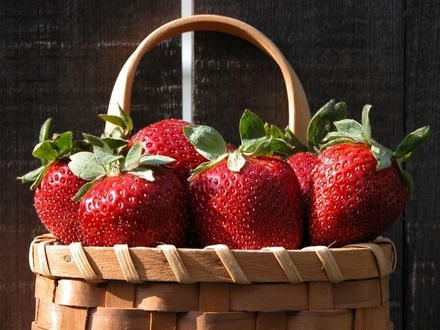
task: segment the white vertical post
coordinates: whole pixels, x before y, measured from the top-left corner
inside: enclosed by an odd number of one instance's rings
[[[192,122],[193,116],[193,100],[192,96],[193,84],[192,76],[193,50],[193,32],[187,32],[182,34],[182,103],[182,119],[187,121]],[[181,0],[181,17],[189,16],[193,15],[193,0]]]

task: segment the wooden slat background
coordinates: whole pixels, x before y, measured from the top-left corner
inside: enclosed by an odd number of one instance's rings
[[[312,111],[316,110],[331,98],[347,102],[351,115],[358,119],[363,104],[372,103],[373,135],[388,147],[395,147],[402,137],[417,127],[430,124],[433,134],[430,142],[417,152],[406,166],[416,182],[414,193],[404,215],[387,234],[396,243],[399,253],[399,265],[392,277],[392,317],[397,330],[440,328],[439,251],[439,176],[436,164],[439,160],[438,127],[440,120],[440,1],[414,0],[385,2],[377,0],[357,1],[267,1],[197,0],[194,5],[194,13],[216,13],[238,18],[258,28],[279,46],[291,63],[304,85]],[[46,0],[36,2],[3,0],[0,12],[0,99],[4,101],[0,109],[3,135],[0,152],[2,191],[0,209],[0,329],[29,329],[34,313],[33,278],[27,263],[28,246],[34,236],[44,231],[32,208],[32,192],[14,178],[37,166],[30,153],[37,140],[39,127],[46,118],[52,117],[55,131],[72,130],[77,137],[83,132],[100,133],[102,125],[95,115],[105,112],[114,81],[125,60],[143,38],[153,29],[170,20],[180,16],[180,1],[162,1],[138,0],[129,2],[76,0],[61,2]],[[283,81],[277,67],[260,51],[237,38],[213,32],[195,33],[194,78],[194,95],[195,121],[215,125],[233,144],[238,142],[236,123],[244,108],[248,108],[260,114],[266,120],[283,126],[287,119]],[[142,63],[136,78],[133,100],[133,118],[140,127],[159,118],[180,116],[181,92],[180,38],[173,38],[154,49]]]

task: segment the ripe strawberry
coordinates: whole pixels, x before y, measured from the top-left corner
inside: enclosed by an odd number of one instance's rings
[[[212,161],[208,164],[204,164],[193,171],[189,185],[191,208],[195,223],[195,228],[203,245],[222,243],[233,249],[258,249],[268,246],[282,246],[289,249],[299,248],[302,237],[302,213],[299,183],[292,169],[286,161],[276,156],[270,156],[276,151],[274,147],[283,143],[281,140],[266,136],[266,132],[262,121],[249,111],[245,111],[240,122],[240,132],[242,144],[238,150],[228,154],[225,143],[217,131],[205,126],[185,127],[185,133],[189,140],[193,142],[198,150]]]
[[[307,129],[307,138],[308,146],[302,144],[289,129],[286,129],[285,139],[292,145],[295,147],[296,153],[290,155],[288,161],[297,175],[301,187],[302,197],[307,210],[310,197],[311,173],[316,163],[317,155],[319,151],[319,147],[325,135],[334,130],[334,126],[333,121],[340,120],[347,118],[347,111],[345,103],[336,103],[332,100],[319,109],[312,118]]]
[[[309,152],[299,152],[289,157],[288,162],[294,171],[299,182],[300,186],[302,207],[303,209],[303,218],[304,230],[303,241],[302,245],[305,246],[309,245],[307,232],[308,232],[309,217],[310,211],[310,194],[312,178],[312,172],[315,165],[317,161],[317,154]]]
[[[40,183],[37,187],[34,194],[34,205],[37,213],[40,219],[47,229],[61,242],[65,244],[80,241],[82,239],[78,224],[78,216],[79,202],[72,200],[85,181],[74,175],[70,170],[68,166],[68,159],[57,162],[51,165],[46,172]]]
[[[274,157],[259,158],[245,157],[246,163],[239,172],[234,172],[228,169],[226,159],[206,171],[196,174],[189,184],[192,210],[195,218],[197,231],[200,236],[202,244],[207,245],[220,243],[228,245],[231,249],[260,249],[266,246],[282,246],[289,249],[299,248],[302,236],[302,216],[299,184],[291,168],[284,160]]]
[[[317,111],[311,120],[307,129],[307,146],[302,144],[289,129],[286,129],[285,138],[290,144],[294,146],[296,153],[288,157],[288,162],[293,169],[297,177],[300,184],[301,190],[304,224],[304,230],[305,232],[303,246],[311,244],[308,240],[308,231],[310,207],[310,196],[312,173],[317,161],[317,155],[319,151],[319,146],[323,138],[327,134],[335,129],[333,122],[337,120],[345,119],[347,116],[347,111],[345,103],[341,102],[336,104],[334,100],[331,100]]]
[[[80,152],[71,156],[70,169],[77,175],[90,182],[82,188],[76,198],[80,199],[79,218],[79,224],[86,244],[96,246],[112,246],[116,244],[127,244],[131,246],[154,246],[162,242],[181,246],[184,242],[187,223],[187,202],[184,188],[171,170],[161,165],[170,162],[170,158],[161,156],[141,155],[142,149],[140,143],[135,143],[125,157],[111,149],[103,140],[90,136],[86,136],[94,148],[94,152]]]
[[[110,246],[123,243],[132,246],[157,246],[160,242],[182,246],[185,237],[186,215],[186,198],[180,183],[173,173],[168,169],[155,169],[155,181],[149,181],[130,173],[125,173],[115,176],[109,176],[96,184],[82,196],[79,212],[79,224],[84,234],[85,244],[92,246]]]
[[[317,154],[309,152],[299,152],[289,157],[288,162],[294,171],[297,177],[300,184],[301,190],[302,200],[307,203],[310,199],[311,174],[313,169],[315,166],[317,158]]]
[[[313,171],[311,197],[310,238],[313,245],[322,245],[339,247],[347,244],[370,241],[381,235],[396,221],[403,211],[411,193],[412,181],[409,175],[401,169],[400,164],[409,158],[414,149],[426,140],[429,136],[429,127],[424,127],[407,136],[398,147],[395,153],[381,146],[371,138],[371,131],[368,117],[370,106],[365,106],[362,115],[362,125],[352,120],[343,120],[335,123],[338,132],[331,132],[324,141],[324,150],[318,157],[318,162]]]
[[[136,142],[142,143],[143,153],[155,155],[162,155],[170,157],[177,160],[170,165],[181,182],[185,186],[190,175],[190,171],[206,160],[206,159],[195,150],[193,145],[186,139],[183,132],[183,128],[192,124],[180,119],[170,119],[165,119],[145,127],[132,136],[128,143],[129,148]]]
[[[66,156],[79,150],[88,149],[88,145],[83,141],[72,141],[72,133],[70,132],[54,135],[53,139],[49,139],[49,128],[51,121],[49,118],[42,126],[40,134],[40,141],[34,149],[33,155],[42,161],[42,166],[35,170],[30,172],[20,178],[23,183],[28,182],[32,182],[31,188],[35,189],[34,198],[34,205],[37,214],[47,230],[53,234],[61,243],[68,244],[78,241],[82,239],[78,224],[78,216],[79,202],[72,200],[85,181],[72,173],[68,166],[69,160]]]

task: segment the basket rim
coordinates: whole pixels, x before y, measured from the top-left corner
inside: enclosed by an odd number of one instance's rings
[[[29,264],[33,273],[53,278],[70,278],[83,279],[92,283],[104,282],[108,280],[121,280],[134,283],[153,282],[175,282],[185,284],[201,282],[220,282],[241,284],[262,283],[287,283],[298,284],[306,282],[325,281],[336,283],[352,280],[387,277],[396,267],[396,249],[390,238],[378,237],[374,242],[349,245],[338,248],[331,248],[320,246],[313,246],[295,250],[286,250],[281,247],[267,248],[259,250],[232,250],[223,245],[208,246],[202,249],[186,248],[177,248],[172,245],[160,245],[156,247],[129,247],[124,244],[119,244],[114,247],[103,247],[83,246],[80,242],[64,245],[57,241],[52,234],[36,236],[29,248]]]

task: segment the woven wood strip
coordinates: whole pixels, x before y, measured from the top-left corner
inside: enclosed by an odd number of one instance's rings
[[[322,246],[310,246],[303,249],[309,251],[314,251],[320,260],[323,268],[326,272],[328,279],[331,283],[339,283],[344,281],[344,278],[340,270],[338,265],[335,260],[331,251],[328,247]]]
[[[236,260],[233,254],[229,248],[225,245],[217,244],[219,245],[213,245],[205,247],[205,249],[213,249],[217,254],[225,268],[228,272],[233,282],[239,284],[249,284],[251,283],[244,273],[242,269]]]
[[[190,284],[195,283],[182,260],[176,247],[172,245],[161,245],[157,247],[162,250],[178,282],[184,284]]]
[[[113,246],[113,247],[119,264],[124,275],[125,280],[130,283],[141,283],[142,281],[139,275],[130,255],[130,251],[127,244],[117,244]]]
[[[362,248],[366,247],[370,249],[373,253],[375,255],[378,266],[380,273],[380,277],[384,277],[395,270],[396,266],[396,262],[397,258],[395,256],[391,263],[379,246],[378,243],[382,242],[391,244],[392,246],[393,253],[396,253],[396,249],[392,241],[383,237],[379,237],[376,241],[376,244],[370,243],[363,243],[347,245],[346,248],[350,248],[357,247]]]
[[[184,285],[176,283],[146,283],[141,285],[137,285],[136,292],[136,299],[135,306],[141,309],[153,311],[167,311],[180,312],[195,311],[199,310],[199,286],[195,284],[186,284]]]
[[[35,295],[38,300],[67,306],[87,308],[104,307],[129,308],[137,308],[149,311],[178,312],[198,311],[207,312],[247,311],[258,312],[294,311],[336,309],[352,309],[376,307],[383,304],[381,293],[382,279],[376,279],[357,281],[347,281],[337,284],[332,284],[328,282],[313,282],[295,285],[286,283],[241,285],[222,283],[203,283],[187,285],[182,285],[175,283],[152,283],[134,284],[123,281],[109,281],[104,285],[91,284],[83,280],[64,279],[60,280],[47,279],[39,274],[36,279]]]
[[[139,309],[131,309],[109,308],[98,307],[90,312],[88,325],[91,330],[117,329],[142,330],[149,329],[150,321],[150,313]]]
[[[389,316],[389,304],[385,304],[374,308],[370,308],[360,309],[355,310],[355,315],[354,330],[373,330],[380,329],[389,330],[393,330],[393,325],[390,321]]]
[[[269,251],[273,253],[285,275],[289,283],[297,284],[299,283],[303,283],[304,281],[301,276],[301,275],[289,256],[285,248],[281,247],[268,247],[262,249],[265,251]]]
[[[98,283],[103,281],[95,272],[87,258],[84,248],[80,242],[70,243],[69,247],[72,258],[77,266],[83,278],[87,281],[93,283]]]
[[[40,300],[36,300],[36,305],[37,303],[36,323],[40,328],[54,330],[68,330],[87,329],[88,309],[60,305],[53,303]]]
[[[256,330],[265,330],[269,329],[274,330],[285,330],[286,328],[286,313],[282,312],[275,312],[269,313],[265,312],[261,312],[257,314],[256,326]]]
[[[395,260],[395,251],[392,244],[381,241],[378,245],[383,252],[385,263],[389,265],[385,270],[379,268],[376,256],[369,247],[352,247],[333,249],[329,249],[332,256],[344,280],[375,278],[386,274],[392,271]],[[47,274],[49,269],[50,276],[57,277],[84,278],[84,271],[79,267],[68,246],[54,244],[53,240],[46,244],[44,239],[33,242],[30,251],[30,263],[34,273]],[[251,283],[280,282],[289,282],[289,277],[283,270],[284,265],[280,265],[273,252],[261,250],[230,250],[245,276]],[[216,251],[208,249],[177,249],[181,262],[186,268],[189,278],[195,282],[234,282],[230,274],[223,263],[219,261]],[[140,279],[146,281],[176,282],[176,275],[162,250],[157,248],[138,248],[129,248],[131,261]],[[126,280],[126,275],[122,270],[116,256],[113,248],[89,247],[82,247],[85,257],[80,259],[90,263],[87,267],[95,275],[86,275],[92,282],[96,281],[118,279]],[[303,250],[287,250],[286,252],[304,282],[316,281],[329,281],[328,275],[315,251]],[[40,252],[40,243],[44,245],[44,257]],[[40,266],[46,262],[47,266]]]

